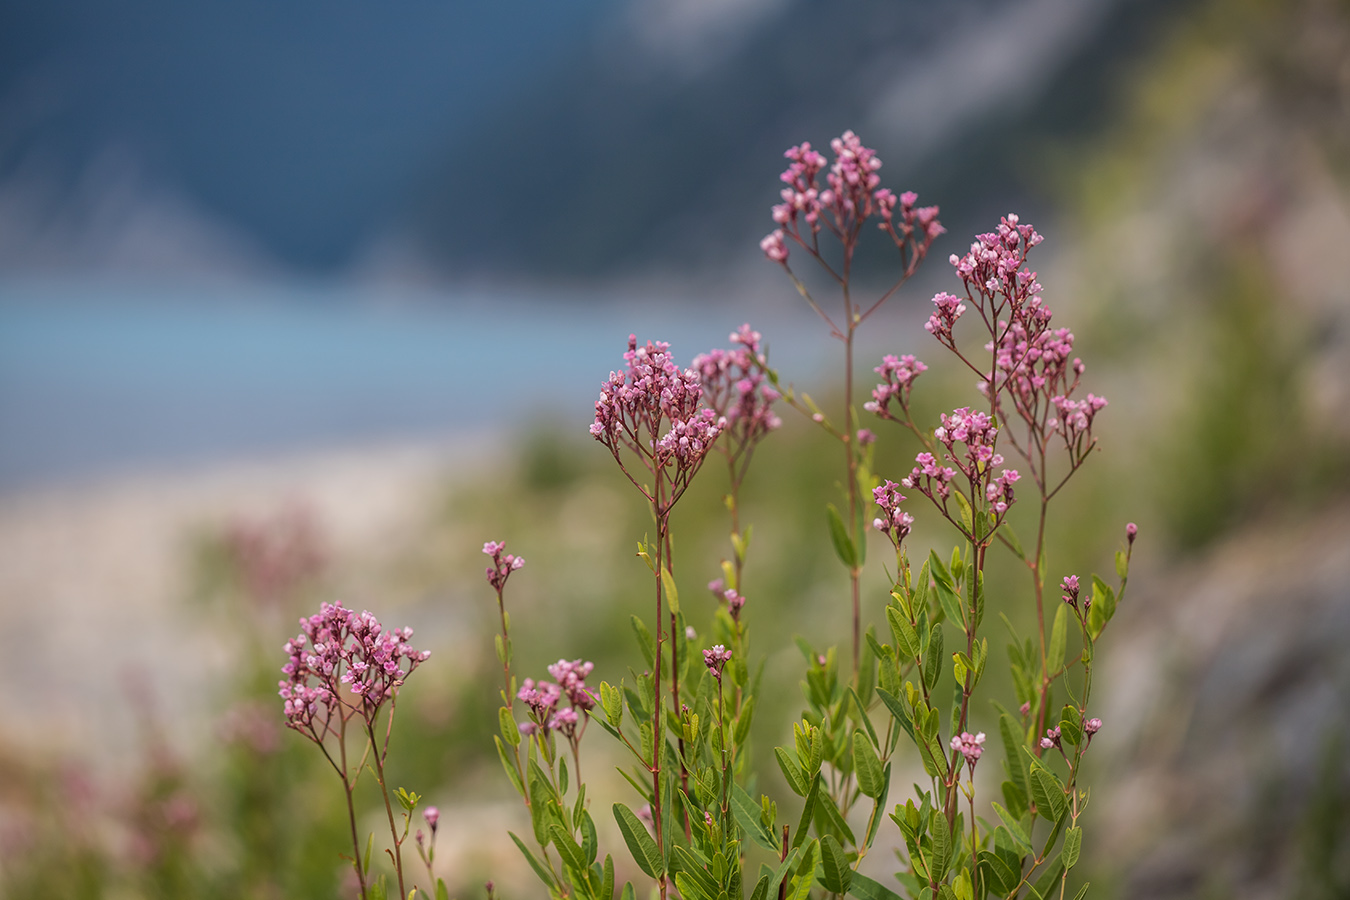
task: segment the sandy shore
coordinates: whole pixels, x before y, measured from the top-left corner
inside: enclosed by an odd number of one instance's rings
[[[136,730],[129,714],[128,681],[148,683],[159,714],[171,719],[194,715],[228,658],[207,620],[183,602],[190,586],[192,536],[237,520],[255,520],[296,504],[309,510],[321,524],[327,549],[337,557],[372,558],[400,546],[426,518],[429,498],[442,495],[455,472],[490,465],[496,442],[486,434],[450,441],[322,452],[263,461],[233,463],[196,471],[139,476],[90,485],[39,490],[2,498],[0,511],[0,677],[9,688],[0,694],[0,737],[22,749],[46,752],[93,744],[113,752],[130,746]]]

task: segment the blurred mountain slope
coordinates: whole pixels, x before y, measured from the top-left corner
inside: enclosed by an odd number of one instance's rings
[[[617,274],[739,264],[767,224],[783,147],[806,138],[820,143],[851,126],[891,160],[887,182],[913,187],[949,211],[956,234],[993,211],[1041,197],[1043,138],[1094,130],[1109,118],[1119,66],[1143,52],[1184,3],[1155,0],[965,0],[936,6],[915,1],[861,0],[825,5],[799,0],[594,0],[562,6],[532,1],[509,5],[413,3],[379,10],[353,1],[184,5],[148,0],[110,7],[78,0],[7,3],[0,16],[0,264],[6,269],[115,266],[124,256],[118,230],[128,221],[172,249],[183,231],[203,238],[135,264],[149,272],[177,257],[189,268],[281,268],[340,273],[374,253],[452,275],[593,281]]]

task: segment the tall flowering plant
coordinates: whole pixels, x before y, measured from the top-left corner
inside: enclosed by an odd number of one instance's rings
[[[501,622],[495,648],[503,671],[497,747],[504,770],[528,811],[532,834],[512,839],[551,897],[636,900],[634,883],[617,884],[623,863],[604,853],[582,770],[584,736],[594,721],[630,755],[632,768],[621,771],[637,797],[612,803],[610,813],[632,860],[656,896],[706,900],[851,896],[865,900],[968,900],[1065,897],[1082,847],[1082,760],[1103,723],[1090,706],[1095,649],[1124,592],[1137,529],[1131,524],[1116,558],[1117,584],[1063,573],[1058,605],[1046,600],[1051,567],[1046,524],[1052,502],[1095,450],[1094,421],[1107,401],[1079,391],[1084,369],[1070,331],[1055,325],[1027,256],[1042,237],[1012,214],[951,261],[962,288],[936,295],[926,331],[977,379],[978,394],[934,423],[917,422],[910,403],[915,381],[929,368],[912,354],[884,356],[870,400],[855,408],[853,346],[857,330],[911,276],[943,230],[936,210],[880,186],[880,160],[850,131],[831,142],[832,164],[805,143],[789,149],[775,229],[760,245],[844,345],[843,409],[837,426],[807,394],[797,394],[769,365],[762,336],[746,325],[731,335],[732,349],[710,351],[682,368],[665,343],[629,340],[623,366],[603,382],[590,430],[649,509],[656,530],[637,545],[652,574],[653,620],[629,613],[644,667],[592,689],[593,663],[559,658],[545,679],[515,678],[506,589],[525,562],[496,540],[483,545]],[[838,605],[851,631],[851,657],[843,675],[837,651],[798,639],[806,655],[803,710],[789,745],[774,748],[777,768],[801,807],[782,817],[747,753],[763,665],[752,668],[744,565],[751,535],[738,499],[758,443],[779,427],[778,401],[810,418],[843,448],[846,512],[828,507],[830,541],[849,572],[849,589]],[[283,693],[289,724],[321,746],[352,796],[343,739],[348,720],[361,723],[381,786],[389,735],[378,741],[374,718],[421,658],[365,617],[327,606],[292,644]],[[709,587],[717,603],[702,634],[681,604],[674,567],[671,513],[714,452],[727,462],[731,554]],[[989,655],[985,607],[1016,602],[1016,586],[985,580],[991,552],[1008,552],[1028,571],[1038,633],[1010,643],[1011,697],[982,681]],[[863,302],[856,297],[851,266],[868,222],[876,224],[898,253],[898,274],[889,289]],[[862,588],[869,529],[888,541],[894,563],[878,623],[865,624]],[[861,423],[861,412],[915,446],[914,464],[897,482],[872,473],[876,433]],[[985,697],[995,710],[1004,780],[993,799],[974,775],[991,743],[979,726]],[[898,830],[900,871],[884,884],[861,870],[888,818]],[[830,314],[788,265],[796,250],[814,259],[839,289],[839,309]],[[924,514],[950,527],[958,540],[951,553],[910,556],[912,529]],[[896,759],[928,776],[902,804],[888,801]],[[1013,519],[1035,523],[1028,550],[1014,530]],[[399,835],[386,799],[401,890]],[[353,860],[364,893],[369,864]]]
[[[398,690],[430,653],[411,648],[412,628],[385,629],[370,612],[355,613],[339,604],[322,603],[318,613],[300,620],[302,632],[283,647],[289,658],[282,670],[287,677],[279,683],[287,725],[315,744],[341,780],[345,795],[353,853],[350,859],[362,898],[379,900],[387,894],[383,880],[372,883],[370,877],[373,834],[362,852],[353,797],[356,783],[368,763],[372,768],[383,800],[392,842],[386,851],[394,867],[400,897],[406,897],[402,847],[407,838],[412,815],[420,797],[401,788],[391,793],[385,777]],[[402,829],[396,822],[391,799],[397,799],[403,811]],[[349,737],[365,745],[355,760]]]

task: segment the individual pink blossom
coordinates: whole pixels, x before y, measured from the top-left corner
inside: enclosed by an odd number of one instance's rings
[[[782,229],[777,229],[762,239],[760,243],[761,248],[769,260],[785,264],[789,256],[789,250],[784,240],[784,233]]]
[[[1131,544],[1133,543],[1138,533],[1138,529],[1135,523],[1132,522],[1127,524],[1126,529],[1127,541]]]
[[[1084,733],[1090,737],[1099,731],[1103,724],[1101,718],[1089,718],[1084,721],[1083,726]]]
[[[438,807],[434,806],[428,806],[423,813],[424,818],[434,835],[436,831],[440,813]]]
[[[1055,726],[1054,728],[1047,730],[1044,737],[1040,740],[1040,745],[1042,749],[1049,749],[1061,746],[1061,730],[1059,726]]]

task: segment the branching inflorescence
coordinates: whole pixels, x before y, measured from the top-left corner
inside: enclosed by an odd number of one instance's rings
[[[1043,239],[1013,214],[951,261],[962,290],[934,295],[926,332],[977,377],[978,396],[932,423],[916,422],[910,395],[927,366],[911,354],[884,356],[865,410],[917,443],[913,466],[895,482],[872,471],[877,434],[861,426],[853,395],[855,332],[915,271],[943,230],[934,208],[880,186],[880,160],[850,131],[831,142],[833,162],[804,143],[790,149],[773,231],[760,245],[845,346],[839,426],[809,397],[781,384],[759,333],[744,325],[730,335],[731,349],[709,351],[681,368],[665,343],[629,341],[623,367],[603,382],[590,429],[647,504],[657,533],[637,546],[653,577],[655,628],[629,615],[645,667],[591,689],[592,662],[562,659],[547,668],[552,681],[514,678],[506,586],[525,562],[496,540],[485,543],[487,584],[497,596],[501,626],[495,644],[503,675],[496,746],[505,772],[529,811],[532,842],[510,835],[552,898],[634,899],[631,883],[617,891],[613,856],[603,857],[581,769],[583,736],[593,720],[626,749],[635,765],[623,774],[638,796],[635,804],[613,803],[613,818],[635,863],[663,900],[673,886],[681,900],[855,897],[865,900],[969,900],[1064,897],[1082,845],[1082,758],[1104,723],[1090,712],[1094,650],[1124,591],[1137,530],[1131,523],[1115,560],[1119,586],[1066,574],[1059,583],[1063,603],[1045,609],[1047,508],[1096,447],[1093,422],[1107,401],[1079,391],[1084,369],[1069,329],[1055,326],[1027,256]],[[763,665],[752,672],[744,568],[751,529],[741,523],[740,492],[758,443],[781,425],[773,405],[780,400],[818,424],[844,451],[846,513],[828,508],[830,539],[850,578],[852,654],[842,675],[837,649],[797,639],[805,657],[804,708],[790,746],[774,749],[784,785],[803,801],[800,816],[785,819],[749,766],[749,740]],[[361,724],[381,787],[389,731],[378,741],[375,720],[425,654],[407,648],[408,631],[384,631],[372,616],[325,605],[286,650],[292,656],[282,688],[288,723],[323,748],[352,798],[345,737],[349,720]],[[726,458],[732,553],[708,587],[716,601],[705,645],[681,605],[672,554],[671,514],[714,449]],[[1008,646],[1014,714],[995,701],[988,726],[975,700],[989,656],[985,603],[1016,603],[1015,587],[986,580],[989,552],[1001,545],[1030,573],[1038,636]],[[899,256],[891,287],[862,302],[855,295],[853,260],[869,221],[888,237]],[[882,629],[863,623],[862,584],[869,530],[883,534],[894,553]],[[902,489],[952,527],[959,541],[949,556],[932,551],[910,564],[917,517]],[[903,844],[893,887],[881,884],[859,871],[887,817],[898,826]],[[892,769],[903,735],[928,779],[903,803],[889,807]],[[840,310],[829,313],[788,264],[798,251],[813,259],[838,291]],[[993,746],[980,724],[1002,741],[1000,803],[977,798],[976,769]],[[398,834],[386,791],[395,868],[404,889]],[[746,868],[751,844],[771,860],[755,877]],[[367,884],[352,813],[355,867],[364,894]],[[1013,526],[1035,528],[1035,538],[1025,550]],[[401,793],[406,832],[416,796]],[[416,840],[430,879],[434,854]],[[424,814],[434,840],[439,810]]]
[[[385,773],[397,694],[407,678],[431,653],[415,650],[408,644],[413,629],[385,629],[368,610],[358,614],[338,604],[322,603],[318,613],[300,620],[302,632],[284,645],[289,660],[282,670],[288,677],[279,683],[287,725],[315,743],[341,778],[345,790],[354,854],[351,860],[364,899],[369,887],[369,854],[361,852],[352,793],[367,759],[372,763],[384,800],[392,841],[389,854],[393,862],[401,896],[405,896],[401,848],[417,796],[399,789],[397,794],[406,816],[401,834],[396,824]],[[349,765],[348,725],[356,722],[366,746],[356,766]],[[387,705],[387,716],[379,721]]]

